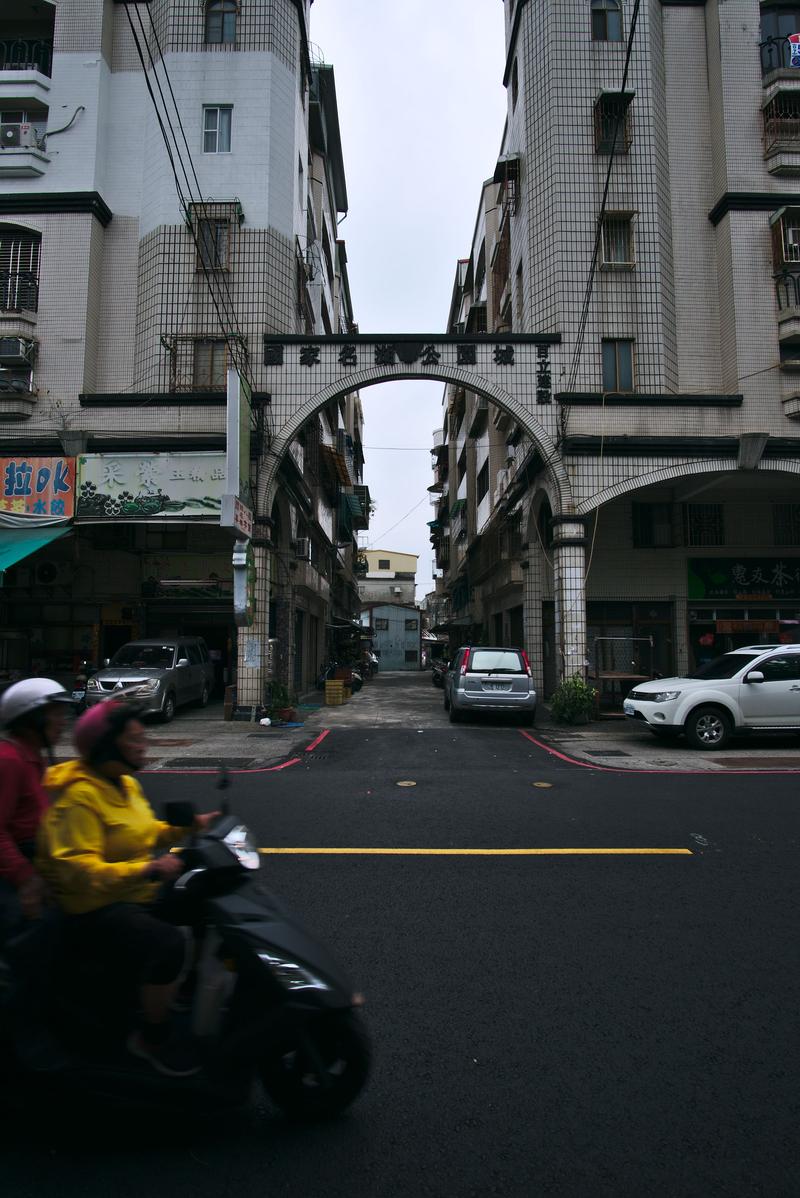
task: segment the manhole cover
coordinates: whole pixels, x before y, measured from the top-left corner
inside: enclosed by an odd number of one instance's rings
[[[592,750],[588,749],[584,751],[589,755],[600,757],[623,757],[627,758],[631,756],[631,754],[620,750]]]
[[[254,758],[187,758],[168,759],[159,763],[161,766],[172,768],[200,768],[217,769],[223,767],[231,769],[246,768],[253,764]]]

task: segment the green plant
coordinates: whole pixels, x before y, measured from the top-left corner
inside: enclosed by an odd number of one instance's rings
[[[579,719],[590,719],[595,707],[598,692],[584,680],[581,675],[576,674],[569,678],[565,678],[558,686],[551,699],[551,712],[559,722],[572,723]]]
[[[292,708],[294,705],[292,692],[283,684],[274,680],[270,685],[269,690],[269,699],[267,705],[268,712],[272,715],[281,710]]]

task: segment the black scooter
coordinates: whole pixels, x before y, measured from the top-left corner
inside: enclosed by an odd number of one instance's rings
[[[130,1002],[114,1002],[103,988],[102,962],[90,963],[88,976],[75,961],[56,972],[69,980],[50,1004],[43,1033],[55,1050],[29,1049],[30,1028],[20,1037],[20,1004],[11,998],[14,991],[13,969],[6,959],[0,972],[0,1049],[6,1078],[10,1070],[39,1104],[44,1087],[147,1105],[206,1110],[248,1102],[258,1080],[274,1103],[292,1118],[311,1120],[338,1115],[357,1097],[368,1077],[371,1047],[358,1008],[362,1002],[330,955],[309,935],[259,880],[260,855],[246,827],[227,813],[181,850],[186,869],[175,885],[173,897],[180,924],[193,929],[199,949],[196,984],[186,1020],[200,1047],[204,1069],[192,1078],[163,1078],[124,1050],[133,1015]],[[169,803],[165,817],[176,826],[189,826],[194,815],[190,803]],[[92,1004],[91,996],[101,994],[103,1002]],[[3,1010],[3,980],[7,999]]]

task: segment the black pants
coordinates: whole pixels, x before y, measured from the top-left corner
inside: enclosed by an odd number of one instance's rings
[[[159,908],[130,903],[115,903],[85,914],[68,917],[65,922],[65,937],[68,948],[82,958],[93,963],[102,970],[101,976],[115,986],[134,987],[147,984],[165,985],[177,980],[183,967],[187,943],[178,928],[158,917]]]

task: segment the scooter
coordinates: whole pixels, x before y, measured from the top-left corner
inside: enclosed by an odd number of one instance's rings
[[[437,658],[432,664],[432,683],[435,687],[444,688],[444,681],[448,666],[446,662]]]
[[[132,1025],[132,1002],[115,1003],[103,989],[102,962],[88,963],[88,973],[72,960],[56,972],[70,981],[49,1006],[43,1035],[56,1043],[56,1051],[32,1064],[19,1035],[19,1003],[10,1002],[14,967],[0,968],[0,1053],[22,1086],[31,1086],[34,1102],[41,1103],[43,1088],[69,1094],[90,1094],[107,1101],[207,1110],[247,1103],[258,1080],[274,1104],[293,1119],[316,1120],[339,1114],[357,1097],[368,1078],[371,1048],[359,1009],[363,1001],[332,958],[259,880],[260,856],[247,828],[234,816],[225,812],[212,826],[195,835],[180,851],[185,867],[172,892],[181,925],[192,928],[199,946],[196,983],[186,1020],[199,1045],[203,1068],[198,1075],[180,1079],[164,1078],[126,1052],[124,1045]],[[194,814],[190,803],[167,803],[166,820],[177,826],[191,826]],[[4,1011],[1,999],[5,980],[7,1000]]]
[[[97,667],[90,666],[88,661],[84,660],[81,664],[73,683],[72,698],[75,705],[76,714],[82,713],[86,707],[87,682],[89,677],[97,672]]]

